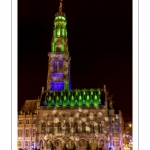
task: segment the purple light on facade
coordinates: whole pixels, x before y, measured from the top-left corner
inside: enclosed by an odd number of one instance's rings
[[[53,91],[57,91],[64,90],[64,82],[51,82],[51,85],[50,90]]]

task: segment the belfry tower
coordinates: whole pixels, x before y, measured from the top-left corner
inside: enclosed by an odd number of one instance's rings
[[[54,26],[53,30],[53,34],[51,44],[51,52],[48,53],[49,60],[48,61],[48,66],[47,85],[47,90],[54,91],[66,90],[70,90],[71,89],[70,72],[70,61],[71,59],[69,55],[68,48],[68,43],[67,32],[66,23],[67,25],[66,17],[65,13],[62,12],[62,0],[60,0],[60,3],[59,10],[55,15]]]

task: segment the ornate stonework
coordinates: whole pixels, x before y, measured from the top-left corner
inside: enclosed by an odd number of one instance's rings
[[[62,12],[62,3],[61,1],[59,11],[55,15],[55,19],[54,23],[53,34],[51,45],[51,52],[48,53],[48,67],[47,82],[47,86],[46,90],[42,89],[39,99],[35,101],[31,100],[30,101],[26,101],[22,109],[18,115],[18,148],[22,148],[48,150],[99,150],[109,150],[115,147],[115,150],[118,150],[123,146],[119,143],[122,136],[122,116],[121,111],[116,111],[113,106],[112,95],[110,97],[104,84],[104,88],[94,89],[76,89],[72,90],[71,84],[70,65],[70,60],[71,60],[68,49],[68,45],[67,30],[66,26],[67,22],[65,13]]]

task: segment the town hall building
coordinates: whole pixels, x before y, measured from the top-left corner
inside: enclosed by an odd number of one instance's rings
[[[42,87],[41,94],[38,99],[32,100],[27,100],[21,110],[18,114],[18,149],[24,149],[57,150],[118,150],[122,149],[122,144],[121,140],[123,135],[123,121],[122,114],[120,110],[114,110],[114,104],[113,97],[109,94],[105,84],[102,88],[96,89],[93,88],[89,89],[72,89],[72,85],[70,71],[70,63],[71,57],[69,53],[68,43],[67,30],[66,26],[67,22],[65,13],[62,10],[62,1],[60,1],[60,5],[59,10],[55,15],[53,34],[51,44],[51,50],[48,54],[48,63],[47,86],[46,88]]]

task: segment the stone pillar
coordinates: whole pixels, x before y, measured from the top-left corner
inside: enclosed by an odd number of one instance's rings
[[[119,138],[119,143],[121,150],[122,148],[122,138]]]
[[[112,137],[112,133],[110,136],[110,146],[114,145],[113,144]]]

